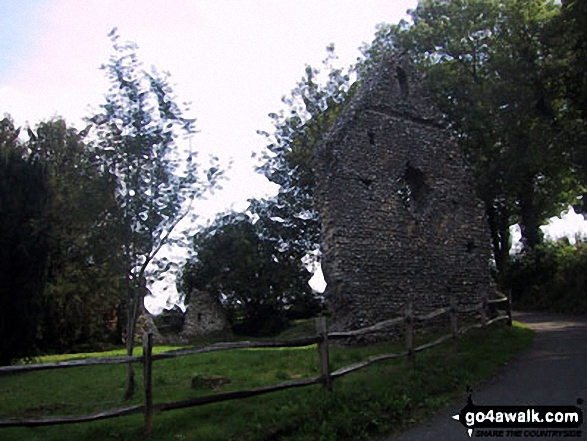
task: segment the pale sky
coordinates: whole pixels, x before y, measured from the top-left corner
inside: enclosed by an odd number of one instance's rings
[[[360,55],[358,48],[365,42],[372,42],[377,23],[396,23],[407,16],[405,11],[416,6],[416,0],[110,0],[1,0],[0,5],[0,115],[9,112],[18,125],[35,125],[40,121],[59,116],[78,129],[84,128],[81,118],[92,115],[109,87],[99,66],[107,62],[111,51],[111,43],[106,34],[116,26],[122,40],[135,41],[139,47],[138,55],[148,69],[153,64],[161,71],[169,71],[179,101],[193,102],[191,116],[196,117],[199,132],[194,139],[194,147],[205,154],[214,153],[224,163],[233,162],[222,191],[194,207],[206,219],[230,207],[239,210],[246,209],[248,198],[273,194],[276,190],[264,177],[254,171],[257,160],[250,157],[252,152],[261,153],[267,141],[257,134],[257,130],[273,131],[268,114],[282,110],[281,96],[289,94],[303,75],[306,63],[318,67],[326,55],[325,47],[334,42],[341,67],[349,67]],[[167,299],[168,291],[159,295],[158,306]],[[158,309],[150,300],[148,307]]]
[[[224,192],[201,209],[209,215],[234,202],[237,209],[245,208],[247,198],[274,190],[263,177],[252,170],[257,161],[251,158],[251,153],[261,151],[266,143],[255,131],[259,129],[272,131],[268,114],[282,109],[281,97],[289,92],[304,73],[305,63],[318,66],[326,54],[325,46],[335,43],[341,66],[348,68],[360,54],[357,47],[372,40],[376,25],[383,22],[396,22],[405,17],[406,10],[416,6],[416,0],[197,0],[154,1],[148,0],[2,0],[0,7],[0,113],[10,113],[17,123],[34,125],[41,120],[59,116],[81,129],[81,119],[101,102],[108,86],[99,66],[107,61],[112,49],[107,34],[116,25],[122,38],[139,44],[139,56],[147,68],[154,64],[160,71],[169,71],[179,100],[193,102],[192,112],[200,132],[194,139],[195,149],[216,154],[226,163],[234,161]]]
[[[256,134],[257,130],[273,131],[268,114],[282,109],[281,97],[289,93],[303,75],[306,63],[318,67],[326,55],[325,47],[334,42],[341,67],[349,67],[360,55],[359,46],[372,41],[377,23],[396,23],[406,17],[406,10],[416,6],[417,0],[100,0],[0,0],[0,114],[10,113],[18,125],[34,125],[55,116],[64,117],[70,125],[83,128],[82,118],[91,115],[102,101],[108,85],[99,66],[108,61],[112,45],[106,34],[116,26],[122,39],[136,42],[139,47],[138,55],[148,69],[153,64],[161,71],[169,71],[179,100],[193,102],[191,116],[196,117],[199,132],[194,139],[194,147],[205,154],[214,153],[225,163],[234,161],[223,190],[194,208],[206,219],[230,207],[241,211],[247,207],[247,199],[275,193],[275,188],[252,168],[258,163],[250,155],[262,151],[266,143],[265,139]],[[586,231],[582,217],[571,214],[568,219],[577,231]],[[156,302],[147,302],[150,309],[157,309],[168,296],[162,292]],[[567,222],[553,226],[559,232],[571,228]]]

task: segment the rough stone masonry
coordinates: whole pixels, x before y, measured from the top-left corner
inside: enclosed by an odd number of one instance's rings
[[[489,232],[482,203],[475,195],[472,173],[459,146],[442,124],[441,115],[421,83],[417,72],[406,58],[396,54],[388,57],[364,82],[314,156],[314,166],[317,183],[316,201],[322,224],[322,267],[327,285],[325,297],[334,317],[333,329],[355,329],[400,315],[408,299],[412,299],[417,315],[450,305],[450,295],[455,294],[459,306],[471,305],[495,296],[495,286],[490,273],[491,253]]]

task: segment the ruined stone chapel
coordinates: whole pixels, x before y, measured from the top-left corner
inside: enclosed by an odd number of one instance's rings
[[[406,57],[396,54],[387,57],[365,80],[323,143],[315,150],[314,167],[317,182],[316,201],[322,224],[322,267],[327,285],[325,296],[334,319],[333,329],[356,329],[401,315],[406,302],[412,299],[415,313],[420,314],[450,305],[450,295],[455,295],[459,306],[467,306],[495,296],[495,286],[490,272],[491,254],[490,237],[483,204],[475,195],[472,172],[460,148],[443,125],[441,115],[422,84],[418,73]]]

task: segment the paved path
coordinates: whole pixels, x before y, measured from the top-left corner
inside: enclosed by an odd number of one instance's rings
[[[514,361],[498,370],[494,378],[474,391],[473,397],[475,405],[576,405],[579,397],[585,401],[581,406],[584,418],[582,427],[583,439],[587,439],[587,317],[577,317],[548,313],[516,313],[515,319],[526,324],[536,332],[535,339],[531,347],[518,355]],[[450,417],[460,411],[466,403],[466,395],[463,401],[440,413],[427,422],[389,441],[456,441],[474,439],[494,440],[499,438],[468,437],[464,427]],[[522,440],[554,439],[552,438],[527,438],[506,437],[508,441]]]

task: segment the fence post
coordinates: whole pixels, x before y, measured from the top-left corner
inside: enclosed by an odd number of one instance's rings
[[[152,357],[153,333],[148,332],[143,335],[143,358],[144,380],[144,434],[147,436],[151,434],[152,430],[152,416],[153,412],[152,401]]]
[[[405,305],[405,314],[404,318],[405,326],[405,331],[406,349],[408,353],[409,362],[411,367],[415,367],[414,337],[413,312],[413,304],[411,300]]]
[[[481,323],[483,332],[486,332],[487,326],[487,310],[488,306],[487,299],[484,295],[483,301],[482,299],[481,314]]]
[[[511,327],[513,323],[512,316],[512,307],[511,298],[512,294],[511,290],[512,289],[508,290],[506,306],[506,311],[508,319],[507,320],[507,325]]]
[[[329,352],[327,328],[326,321],[326,317],[322,316],[316,319],[316,327],[317,335],[319,338],[318,347],[320,366],[320,371],[323,382],[323,385],[328,391],[332,391],[332,379],[329,370]]]
[[[452,293],[450,302],[451,302],[450,312],[451,326],[451,331],[453,339],[454,345],[454,351],[458,353],[458,334],[457,311],[456,297]]]

